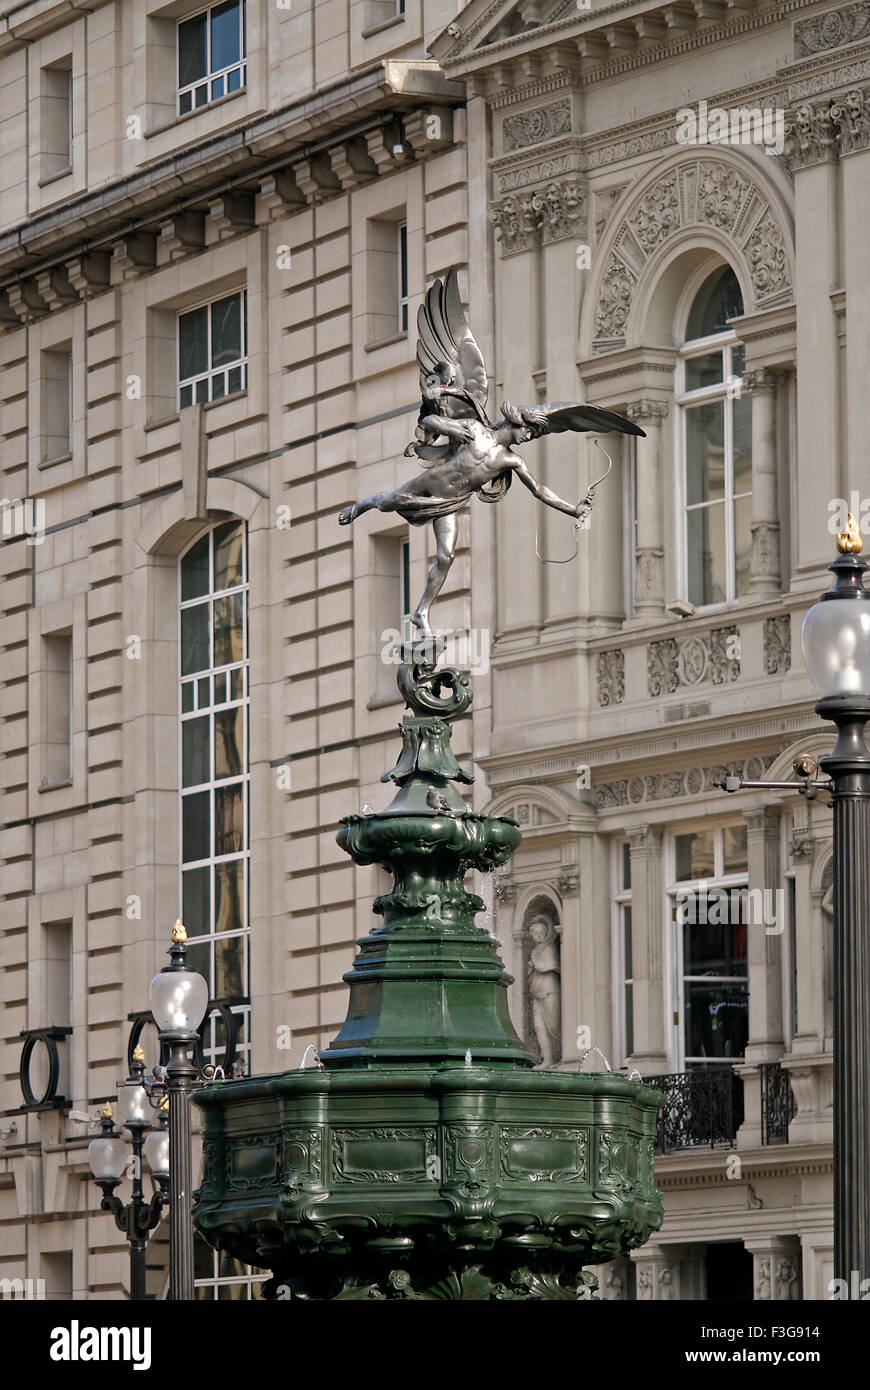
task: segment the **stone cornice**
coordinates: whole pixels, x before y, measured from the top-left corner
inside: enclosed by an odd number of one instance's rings
[[[0,56],[27,45],[75,19],[82,19],[87,13],[94,12],[109,4],[112,0],[87,0],[87,5],[71,0],[57,0],[44,3],[39,0],[31,0],[31,3],[14,3],[4,6],[0,14]]]
[[[199,204],[237,184],[249,187],[268,173],[300,163],[346,140],[377,131],[397,115],[407,120],[416,108],[435,105],[447,109],[465,102],[464,88],[444,77],[433,62],[385,60],[300,102],[269,112],[237,128],[183,148],[122,179],[70,199],[0,235],[0,276],[7,283],[20,273],[34,274],[43,262],[81,251],[83,244],[106,247],[121,236],[153,224],[189,204]],[[335,179],[337,194],[343,190]]]

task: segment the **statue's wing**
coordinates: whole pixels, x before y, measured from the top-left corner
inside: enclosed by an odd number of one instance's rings
[[[546,417],[546,429],[541,433],[551,433],[568,431],[603,433],[613,432],[643,437],[646,433],[635,423],[612,411],[584,404],[558,402],[542,404],[534,409]]]
[[[456,269],[452,267],[443,280],[436,280],[427,293],[417,317],[418,331],[417,359],[420,370],[421,392],[425,396],[425,378],[441,361],[450,364],[455,370],[455,386],[476,397],[481,406],[485,407],[488,391],[485,363],[479,347],[471,332],[460,299]],[[449,397],[444,397],[443,406],[447,414],[467,413],[459,401],[449,402]]]

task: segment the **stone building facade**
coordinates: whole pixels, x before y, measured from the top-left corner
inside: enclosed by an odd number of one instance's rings
[[[583,400],[625,412],[647,431],[635,448],[602,438],[614,467],[598,491],[588,531],[518,495],[462,513],[459,554],[435,619],[475,678],[473,718],[457,727],[457,754],[475,769],[474,807],[516,816],[526,837],[509,870],[481,890],[513,976],[515,1022],[556,1066],[612,1064],[659,1078],[668,1095],[656,1173],[667,1204],[663,1230],[633,1258],[600,1271],[607,1298],[824,1298],[831,1273],[831,816],[826,806],[777,790],[729,796],[714,785],[725,774],[787,778],[796,754],[827,749],[799,651],[800,622],[832,556],[831,502],[870,493],[863,443],[870,433],[870,34],[864,5],[722,0],[633,4],[542,0],[359,0],[61,4],[0,6],[0,412],[3,536],[0,1121],[0,1276],[45,1278],[47,1296],[116,1297],[127,1287],[126,1251],[88,1176],[82,1112],[114,1096],[133,1031],[156,1057],[143,1010],[175,916],[182,911],[214,1004],[203,1048],[219,1062],[229,1029],[249,1071],[280,1071],[328,1041],[344,1016],[346,972],[384,877],[349,864],[334,842],[340,816],[384,800],[379,778],[396,751],[395,640],[431,560],[432,536],[378,512],[340,529],[340,508],[402,479],[419,403],[413,320],[428,285],[453,264],[491,374],[491,401]],[[588,439],[561,434],[534,445],[528,464],[560,495],[579,499],[608,466]],[[202,1296],[248,1296],[254,1276],[200,1257]],[[165,1237],[159,1231],[149,1252],[151,1292],[165,1287]]]

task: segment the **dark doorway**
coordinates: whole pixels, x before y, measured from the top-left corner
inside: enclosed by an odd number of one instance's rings
[[[707,1301],[752,1301],[754,1296],[753,1281],[753,1257],[741,1242],[708,1244],[705,1257]]]

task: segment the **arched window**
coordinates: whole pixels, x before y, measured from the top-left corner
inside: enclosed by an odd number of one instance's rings
[[[211,998],[237,1002],[230,1006],[241,1015],[238,1050],[244,1058],[249,1048],[247,1008],[237,1001],[248,997],[249,863],[249,779],[248,734],[249,676],[247,624],[248,592],[246,527],[242,521],[230,520],[212,526],[180,559],[180,819],[182,916],[190,938],[189,963],[207,979]],[[206,1024],[203,1053],[211,1060],[220,1060],[225,1044],[220,1016],[211,1015]]]
[[[682,581],[684,595],[696,608],[735,601],[749,591],[752,510],[751,399],[740,391],[746,353],[727,321],[744,313],[741,293],[736,276],[729,265],[720,265],[706,277],[690,305],[677,367],[676,392],[682,490]]]

